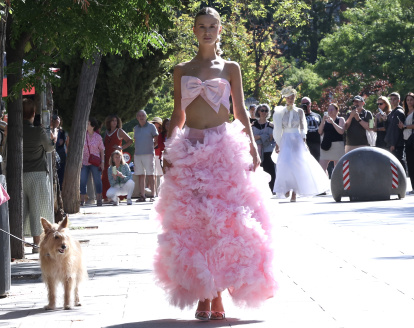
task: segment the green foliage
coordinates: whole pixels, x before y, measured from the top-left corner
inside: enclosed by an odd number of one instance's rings
[[[164,73],[164,66],[161,61],[168,56],[161,50],[152,49],[149,44],[148,49],[153,51],[147,51],[140,59],[132,58],[127,52],[120,55],[109,55],[102,58],[100,69],[97,80],[91,110],[91,115],[103,122],[108,115],[116,114],[124,121],[128,121],[134,118],[137,111],[144,108],[149,100],[156,96],[158,89],[162,83],[162,77]],[[80,57],[75,56],[59,64],[61,79],[59,85],[54,86],[54,93],[55,107],[59,109],[59,113],[63,118],[65,128],[69,128],[72,118],[81,67],[83,62]]]
[[[33,83],[39,91],[42,87],[40,77],[52,82],[55,77],[49,70],[50,66],[55,66],[62,56],[66,57],[80,53],[81,58],[91,58],[97,51],[103,55],[110,54],[121,54],[128,51],[130,57],[139,58],[145,54],[149,43],[153,49],[159,49],[165,46],[165,41],[159,32],[171,26],[170,12],[173,5],[177,5],[178,1],[174,0],[158,1],[132,0],[114,1],[108,0],[90,1],[88,6],[81,6],[74,1],[62,0],[53,0],[41,4],[37,1],[12,1],[13,17],[13,28],[10,36],[12,43],[20,39],[24,36],[28,36],[25,58],[28,62],[24,69],[25,78],[14,90],[19,90],[28,83]],[[20,67],[11,65],[7,67],[7,72],[12,72]]]
[[[323,56],[317,66],[319,72],[325,76],[331,76],[333,71],[337,73],[333,81],[342,80],[348,84],[352,93],[361,87],[361,83],[368,84],[378,79],[390,81],[394,90],[398,90],[403,94],[410,90],[414,87],[414,72],[411,68],[414,57],[414,40],[411,36],[414,31],[414,26],[412,19],[414,5],[411,1],[401,0],[367,0],[365,6],[351,9],[345,12],[344,16],[350,22],[322,40],[321,45]]]
[[[284,71],[283,75],[283,79],[284,85],[289,86],[289,85],[293,86],[298,85],[297,89],[298,93],[298,97],[308,96],[313,100],[319,100],[325,81],[325,80],[316,73],[312,65],[308,65],[305,67],[297,67],[293,62],[290,67]]]

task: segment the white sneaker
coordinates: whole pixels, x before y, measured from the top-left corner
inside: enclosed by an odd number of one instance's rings
[[[127,199],[127,205],[132,205],[132,200],[131,199]]]
[[[114,200],[113,199],[113,204],[114,206],[118,206],[119,204],[119,197],[115,197],[117,198]]]

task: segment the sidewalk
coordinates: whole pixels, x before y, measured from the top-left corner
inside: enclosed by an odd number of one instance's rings
[[[358,327],[414,327],[414,196],[407,195],[406,199],[377,202],[351,203],[347,202],[335,203],[330,195],[309,199],[300,199],[294,203],[272,199],[276,256],[275,269],[279,290],[276,296],[268,301],[259,309],[239,309],[233,305],[227,292],[223,294],[227,318],[223,321],[200,322],[194,319],[194,309],[180,310],[169,305],[163,291],[153,284],[152,261],[156,243],[158,225],[150,217],[152,203],[135,203],[130,207],[123,201],[120,206],[83,207],[80,213],[70,216],[72,235],[82,242],[90,279],[82,287],[82,307],[67,311],[61,310],[63,296],[58,296],[58,310],[48,312],[42,309],[47,303],[47,291],[40,278],[38,255],[27,254],[27,261],[12,264],[12,286],[10,295],[0,300],[0,327],[109,327],[114,328],[173,327],[276,327],[280,328],[303,327],[353,328]]]

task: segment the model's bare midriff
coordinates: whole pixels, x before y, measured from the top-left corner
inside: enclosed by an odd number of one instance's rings
[[[198,96],[186,109],[186,126],[197,129],[206,129],[216,127],[221,125],[226,122],[229,122],[229,114],[227,108],[221,104],[218,114],[214,110],[202,97]]]

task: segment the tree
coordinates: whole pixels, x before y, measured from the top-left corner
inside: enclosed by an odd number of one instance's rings
[[[13,15],[8,19],[7,50],[9,82],[10,94],[8,101],[10,130],[14,132],[8,135],[9,148],[14,150],[9,159],[8,166],[14,168],[8,172],[8,181],[13,181],[12,198],[10,202],[11,213],[10,217],[11,229],[21,236],[22,208],[21,200],[22,146],[21,88],[33,83],[38,91],[42,89],[42,80],[50,81],[56,77],[48,70],[62,57],[79,51],[87,68],[92,68],[90,60],[95,57],[94,65],[98,64],[101,56],[108,53],[119,54],[127,50],[132,57],[141,57],[149,42],[155,49],[164,46],[164,41],[158,30],[170,24],[168,11],[176,0],[149,2],[137,0],[114,1],[102,0],[98,2],[55,0],[50,2],[28,1],[13,1]],[[77,121],[71,132],[72,137],[81,139],[85,137],[86,123],[90,108],[79,106],[74,110],[83,112],[77,116],[84,122]],[[69,168],[71,165],[80,167],[83,147],[79,148],[73,146],[68,153],[69,171],[76,174],[80,170]],[[66,199],[70,212],[79,211],[79,202]],[[90,104],[89,98],[93,97],[93,89],[89,93],[80,94],[86,98],[78,100],[77,104]],[[83,75],[86,81],[92,81],[95,69],[86,69]],[[64,184],[63,195],[70,195],[69,184]],[[67,177],[79,183],[79,175]],[[29,64],[22,66],[23,57]],[[26,73],[31,72],[22,76],[22,69]],[[74,145],[82,144],[75,140]]]
[[[113,114],[117,114],[124,121],[128,121],[135,117],[137,110],[144,108],[148,101],[155,96],[163,80],[164,68],[163,60],[168,57],[168,53],[160,49],[156,49],[148,44],[148,51],[144,52],[142,57],[138,58],[133,58],[126,52],[121,55],[110,54],[102,58],[93,98],[90,115],[103,122],[108,115]],[[58,63],[60,80],[58,85],[54,86],[54,97],[56,108],[58,108],[66,129],[70,128],[73,116],[74,101],[76,96],[80,70],[83,60],[78,56],[75,55],[67,60]]]
[[[414,31],[414,25],[411,20],[414,13],[414,2],[403,0],[367,0],[365,6],[350,9],[344,12],[344,16],[349,22],[332,34],[321,40],[321,56],[317,68],[322,76],[332,76],[332,72],[336,72],[333,82],[342,81],[349,86],[351,94],[361,87],[361,83],[368,84],[376,80],[386,80],[393,85],[394,90],[398,90],[403,94],[413,89],[414,73],[411,67],[414,57],[413,50],[414,46],[414,40],[411,36]]]

